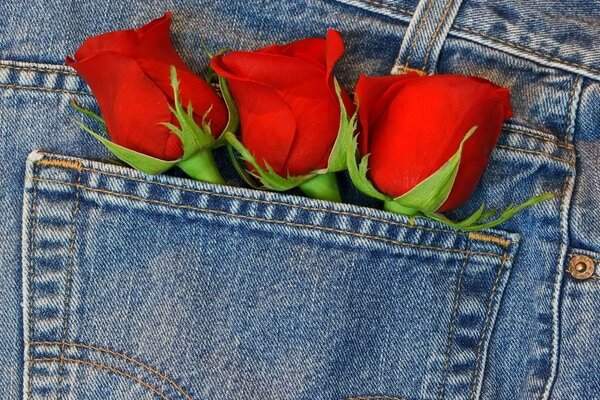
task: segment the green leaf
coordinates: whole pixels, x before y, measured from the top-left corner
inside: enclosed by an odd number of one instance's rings
[[[232,147],[239,153],[242,160],[251,164],[255,171],[252,175],[257,177],[257,178],[265,188],[277,191],[286,191],[296,187],[317,175],[314,173],[310,174],[284,178],[277,174],[270,165],[266,164],[266,170],[259,165],[255,158],[236,137],[232,132],[224,132],[224,138],[231,147]]]
[[[351,180],[356,188],[367,196],[383,201],[388,201],[393,199],[391,197],[378,191],[373,185],[367,177],[368,167],[368,154],[361,158],[360,164],[357,164],[358,142],[357,135],[353,135],[353,131],[346,130],[342,132],[346,137],[346,159],[348,172]]]
[[[557,197],[556,193],[545,193],[534,197],[516,206],[511,206],[504,210],[500,216],[492,221],[480,223],[478,222],[490,218],[489,212],[482,212],[477,223],[472,223],[472,216],[462,221],[456,222],[451,220],[442,214],[436,212],[428,213],[424,213],[424,216],[455,228],[470,231],[474,231],[486,229],[494,227],[510,219],[525,208],[532,206],[542,201]]]
[[[474,126],[466,134],[462,140],[456,153],[439,169],[408,192],[394,199],[394,201],[405,207],[416,209],[424,213],[432,212],[438,209],[445,201],[448,197],[453,186],[459,167],[464,144],[473,134],[478,126]]]
[[[171,65],[170,74],[170,78],[174,96],[174,107],[170,107],[170,109],[177,119],[180,126],[179,128],[168,122],[162,124],[167,127],[181,139],[184,153],[183,159],[187,159],[200,151],[213,148],[215,145],[215,140],[211,132],[209,124],[205,122],[207,116],[211,109],[208,109],[203,118],[203,127],[201,128],[194,119],[193,107],[189,103],[186,109],[182,106],[179,93],[179,81],[177,77],[177,72],[175,67]]]
[[[356,130],[357,124],[357,112],[349,119],[341,94],[341,88],[336,78],[334,78],[335,89],[340,106],[340,123],[337,137],[329,157],[327,171],[330,172],[337,172],[347,169],[347,163],[346,159],[347,155],[347,147],[351,145],[350,142]]]
[[[239,116],[235,102],[230,92],[225,78],[219,76],[219,82],[221,93],[226,104],[228,111],[228,122],[226,126],[221,134],[217,140],[219,144],[224,144],[223,133],[229,132],[235,134],[239,127]]]
[[[148,174],[154,175],[162,173],[169,169],[182,160],[180,159],[169,161],[159,159],[129,149],[112,142],[101,135],[95,132],[84,123],[73,118],[74,121],[77,125],[90,134],[103,144],[107,149],[124,162],[139,170]]]

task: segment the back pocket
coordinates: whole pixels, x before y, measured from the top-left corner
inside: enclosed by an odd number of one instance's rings
[[[518,235],[497,230],[474,233],[456,231],[420,218],[412,226],[406,218],[371,209],[311,200],[291,195],[204,184],[167,176],[147,176],[128,168],[34,151],[28,161],[25,192],[23,251],[25,365],[25,398],[229,399],[456,398],[477,397],[485,365],[487,346],[518,243]]]

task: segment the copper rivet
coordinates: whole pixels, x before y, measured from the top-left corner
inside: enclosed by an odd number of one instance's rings
[[[595,270],[594,260],[592,258],[582,255],[576,255],[571,258],[567,271],[571,274],[571,276],[578,280],[584,280],[590,278],[594,274]]]

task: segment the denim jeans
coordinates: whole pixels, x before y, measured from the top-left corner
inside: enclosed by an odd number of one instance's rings
[[[4,220],[0,227],[0,394],[7,399],[425,399],[600,399],[600,135],[600,6],[595,2],[442,0],[314,0],[287,2],[241,1],[109,1],[5,0],[0,5],[0,146],[2,177],[0,202]],[[208,62],[201,41],[211,49],[246,49],[323,34],[329,26],[342,31],[348,48],[336,75],[351,89],[359,74],[382,75],[417,68],[429,73],[455,73],[485,77],[511,90],[514,116],[507,124],[474,196],[450,216],[466,217],[483,203],[500,209],[541,192],[555,192],[559,196],[528,209],[496,229],[468,234],[419,217],[414,221],[373,208],[378,205],[358,195],[341,175],[346,205],[310,200],[293,193],[270,193],[246,188],[227,170],[228,186],[197,183],[177,174],[148,176],[114,162],[102,147],[73,124],[70,99],[95,108],[94,100],[84,82],[62,62],[89,35],[137,26],[169,10],[174,10],[173,39],[185,60],[199,73]]]

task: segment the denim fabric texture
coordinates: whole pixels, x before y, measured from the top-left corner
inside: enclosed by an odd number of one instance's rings
[[[600,399],[600,208],[600,46],[600,5],[589,1],[377,0],[306,0],[299,2],[156,0],[127,2],[102,0],[74,2],[5,0],[0,5],[0,163],[2,173],[0,243],[0,395],[1,399],[351,399],[355,400],[486,399]],[[200,74],[208,62],[200,40],[211,49],[247,49],[324,34],[329,27],[342,31],[348,51],[337,68],[338,79],[351,89],[360,73],[382,75],[410,70],[482,76],[511,90],[514,116],[505,126],[488,168],[471,199],[449,216],[466,217],[483,203],[500,209],[546,191],[559,196],[528,209],[496,229],[468,234],[419,217],[414,221],[373,208],[377,204],[357,194],[340,174],[346,205],[312,200],[291,193],[272,193],[244,188],[231,170],[224,171],[229,185],[219,186],[194,182],[177,173],[151,177],[114,162],[109,153],[68,119],[76,114],[69,105],[72,97],[87,107],[97,108],[86,84],[63,61],[90,35],[142,25],[167,10],[174,11],[172,39],[190,67]],[[576,279],[567,269],[583,256],[592,270],[585,279]]]

